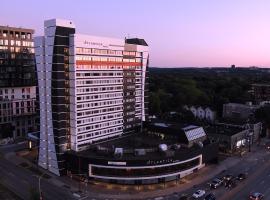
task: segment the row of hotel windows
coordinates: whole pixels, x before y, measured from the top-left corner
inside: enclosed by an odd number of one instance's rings
[[[123,114],[121,113],[115,113],[113,114],[103,115],[95,117],[88,118],[82,119],[77,121],[77,124],[86,124],[94,122],[103,120],[112,119],[118,118],[123,116]]]
[[[120,65],[76,65],[76,69],[81,70],[87,70],[91,69],[96,70],[121,70],[126,69],[141,70],[141,66],[128,66],[124,65],[126,66]]]
[[[23,48],[19,47],[12,47],[8,48],[7,46],[0,46],[0,51],[7,51],[9,49],[10,52],[23,53],[34,53],[34,49],[32,48],[26,47],[28,48],[24,47]]]
[[[16,108],[27,107],[25,106],[29,107],[34,105],[32,101],[25,101],[27,102],[22,101],[20,102],[15,102],[9,103],[11,102],[3,103],[1,101],[0,106],[0,111],[1,109],[5,109],[14,108],[12,107]],[[13,103],[13,107],[12,105]]]
[[[123,107],[121,106],[117,106],[115,107],[111,107],[107,108],[99,109],[94,110],[94,109],[90,111],[77,112],[77,117],[85,117],[90,115],[103,114],[104,114],[108,112],[122,111],[123,109]]]
[[[123,100],[121,99],[117,99],[119,100],[112,100],[104,101],[104,100],[96,102],[90,103],[77,104],[77,108],[80,109],[84,109],[97,107],[104,106],[115,105],[122,104],[123,102]]]
[[[104,128],[112,126],[118,125],[123,123],[123,120],[117,120],[113,121],[110,121],[106,122],[93,125],[83,127],[77,128],[77,132],[80,133],[86,131],[93,130],[97,129]]]
[[[77,47],[76,49],[76,53],[79,54],[97,54],[114,55],[118,55],[133,56],[140,57],[142,56],[142,52],[128,51],[113,50],[107,49],[99,49],[87,48],[83,48]]]
[[[119,83],[119,84],[123,83],[123,79],[122,78],[120,79],[98,79],[86,81],[81,81],[81,80],[76,82],[77,85],[82,85],[86,84],[87,81],[87,84],[99,85],[106,84],[115,84]]]
[[[98,72],[90,73],[86,72],[88,73],[76,73],[76,76],[79,77],[94,76],[114,76],[112,77],[117,76],[123,76],[123,73],[119,72]]]
[[[85,80],[77,80],[76,82],[77,86],[92,85],[90,84],[95,85],[111,84],[121,84],[123,83],[123,79],[122,78],[118,79],[114,78],[116,79],[97,79],[91,80],[93,79]],[[141,81],[141,79],[137,78],[136,79],[136,83],[140,83]]]
[[[140,63],[142,62],[141,58],[131,59],[124,58],[120,57],[106,57],[96,56],[80,55],[76,55],[76,61],[94,61],[111,62],[120,62],[133,63],[137,62],[135,63]]]
[[[79,72],[81,73],[76,73],[76,77],[85,78],[83,77],[98,76],[114,76],[112,77],[119,76],[123,76],[123,74],[131,76],[132,75],[140,76],[141,74],[141,72],[132,73],[132,72],[125,73],[121,72],[90,72],[92,73],[88,72]]]
[[[108,129],[97,131],[96,131],[92,133],[88,133],[84,135],[81,135],[77,136],[77,138],[78,140],[86,138],[94,137],[95,136],[104,135],[109,133],[113,133],[113,132],[122,130],[123,129],[122,125],[121,127],[115,127]]]
[[[84,94],[86,92],[103,92],[119,90],[121,91],[123,90],[123,86],[115,86],[107,87],[103,86],[105,87],[96,87],[81,89],[77,89],[77,91],[81,91],[78,93],[81,94],[79,93]]]
[[[12,37],[24,39],[31,39],[31,33],[20,32],[12,31],[4,30],[2,31],[4,32],[0,31],[0,36],[2,35],[4,37],[9,37],[7,36]]]
[[[8,45],[15,46],[13,45],[18,46],[32,47],[35,45],[33,44],[35,43],[26,41],[12,40],[4,40],[0,39],[0,45]]]
[[[95,100],[106,99],[117,98],[121,98],[123,97],[123,93],[110,93],[108,94],[98,94],[85,96],[77,97],[78,102],[79,101],[84,100],[90,100],[94,99]]]

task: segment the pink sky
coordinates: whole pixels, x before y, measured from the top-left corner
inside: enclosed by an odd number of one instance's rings
[[[257,1],[253,0],[159,0],[139,0],[135,1],[115,0],[93,0],[89,1],[77,0],[46,0],[42,1],[30,0],[22,1],[18,0],[1,2],[0,24],[5,25],[27,27],[35,29],[37,34],[42,34],[43,28],[43,20],[53,18],[61,18],[73,20],[76,25],[78,33],[87,33],[87,34],[121,38],[127,36],[144,38],[150,46],[151,60],[150,65],[154,67],[210,67],[221,66],[225,67],[234,64],[237,66],[251,66],[270,67],[270,0],[264,0]]]

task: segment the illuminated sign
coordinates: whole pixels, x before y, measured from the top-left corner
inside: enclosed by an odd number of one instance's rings
[[[113,165],[122,166],[126,165],[126,162],[120,162],[108,161],[108,165]]]

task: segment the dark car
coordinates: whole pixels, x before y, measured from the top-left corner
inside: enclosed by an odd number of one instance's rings
[[[246,179],[246,174],[242,173],[241,173],[235,178],[240,181]]]
[[[215,189],[222,185],[223,181],[217,178],[215,178],[215,180],[214,178],[210,184],[209,184],[211,188]]]
[[[210,193],[211,194],[206,195],[204,199],[205,200],[216,200],[216,196],[215,198],[214,194]]]
[[[266,149],[269,150],[270,150],[270,142],[267,142],[265,145]]]
[[[233,175],[229,174],[227,175],[226,175],[222,178],[226,181],[228,181],[234,178]]]
[[[179,200],[188,200],[188,197],[185,195],[184,195],[180,197]]]
[[[229,188],[233,188],[237,186],[235,179],[231,179],[225,182],[225,187],[231,189]]]
[[[255,192],[251,194],[250,193],[249,198],[251,200],[262,200],[264,197],[264,195],[260,193],[256,192]]]

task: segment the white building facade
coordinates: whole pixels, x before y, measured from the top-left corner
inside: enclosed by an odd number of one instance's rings
[[[35,44],[40,100],[40,144],[39,165],[58,175],[64,174],[64,152],[69,150],[78,151],[87,149],[91,144],[102,141],[125,134],[130,134],[139,131],[142,126],[142,122],[147,118],[147,78],[148,60],[149,56],[148,51],[148,46],[144,40],[136,38],[132,39],[118,39],[76,34],[73,22],[65,20],[54,19],[45,21],[45,36],[35,38]]]

